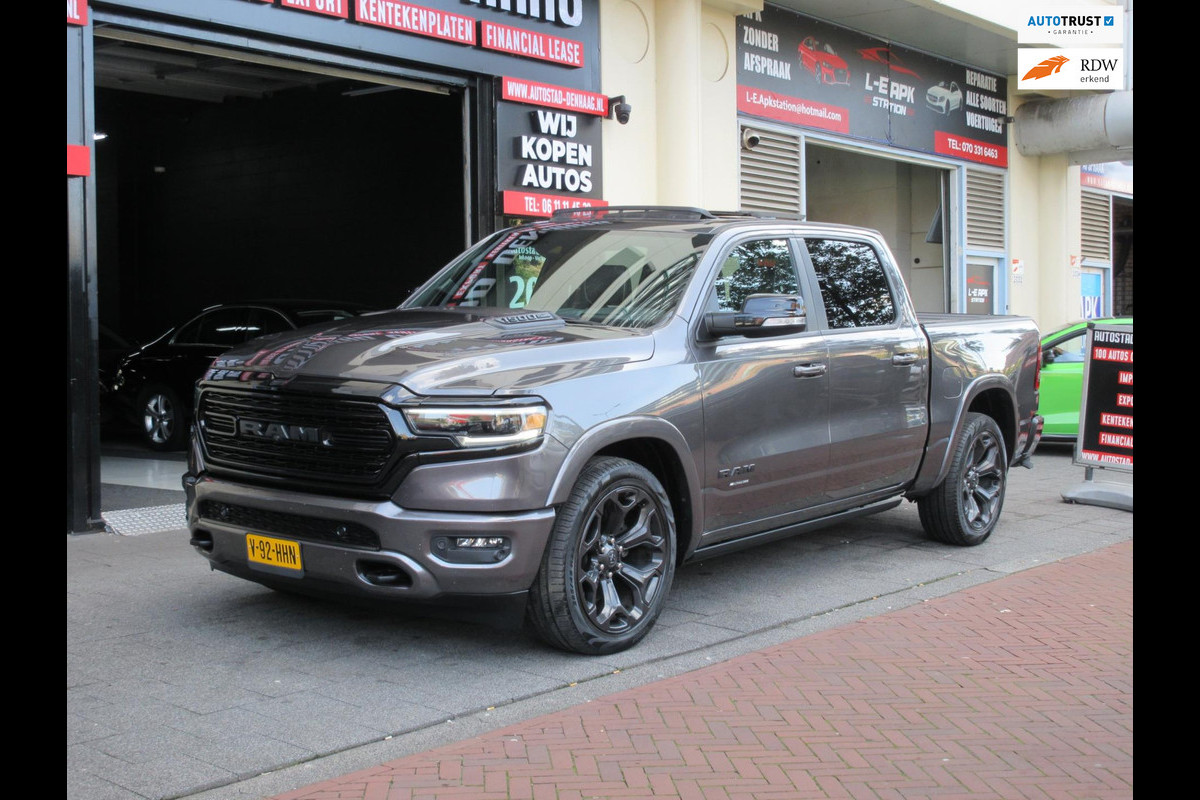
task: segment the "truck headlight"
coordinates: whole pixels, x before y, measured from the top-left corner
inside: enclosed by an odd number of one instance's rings
[[[496,447],[534,442],[542,437],[547,419],[547,408],[541,405],[524,405],[520,406],[459,406],[415,407],[402,410],[407,421],[415,433],[451,436],[461,447]]]

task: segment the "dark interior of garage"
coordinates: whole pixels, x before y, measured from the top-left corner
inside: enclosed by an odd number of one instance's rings
[[[97,54],[96,131],[106,136],[96,142],[98,298],[100,324],[132,340],[145,342],[212,303],[283,298],[338,300],[379,308],[396,306],[410,290],[465,247],[462,101],[458,96],[273,70],[268,81],[255,75],[259,88],[221,89],[218,78],[232,66],[243,75],[253,66],[211,57],[165,70],[170,51],[137,50],[138,59],[150,62],[160,87],[121,79],[131,49],[125,44],[118,55]]]

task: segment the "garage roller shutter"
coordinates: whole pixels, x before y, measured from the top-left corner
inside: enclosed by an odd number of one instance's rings
[[[754,129],[760,140],[758,145],[750,150],[741,148],[740,177],[740,205],[743,210],[768,212],[790,217],[798,218],[800,214],[800,155],[801,151],[799,137],[768,131]]]

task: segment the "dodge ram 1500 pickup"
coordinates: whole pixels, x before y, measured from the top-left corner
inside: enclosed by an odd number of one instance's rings
[[[397,309],[254,340],[216,359],[198,384],[185,485],[190,542],[213,568],[282,590],[439,602],[454,596],[519,596],[530,626],[550,645],[584,654],[629,648],[645,636],[663,610],[677,565],[913,501],[930,537],[953,545],[978,545],[993,533],[1001,516],[1008,468],[1028,461],[1042,434],[1037,408],[1040,347],[1037,326],[1024,316],[917,315],[885,240],[874,230],[681,208],[615,207],[559,212],[551,220],[500,230],[439,271]]]

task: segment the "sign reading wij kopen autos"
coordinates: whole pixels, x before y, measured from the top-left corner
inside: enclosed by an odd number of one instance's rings
[[[948,61],[767,4],[763,10],[738,17],[738,108],[740,113],[784,123],[995,166],[1008,166],[1004,118],[1008,115],[1006,78]]]
[[[1134,436],[1133,368],[1134,361],[1133,326],[1089,325],[1086,343],[1085,368],[1079,432],[1076,445],[1075,463],[1087,467],[1113,468],[1133,472]]]

